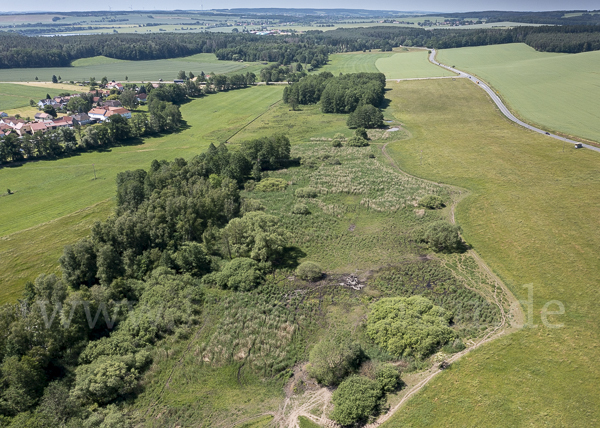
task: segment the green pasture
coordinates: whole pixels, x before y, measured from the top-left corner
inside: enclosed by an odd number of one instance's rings
[[[500,45],[442,50],[438,54],[439,61],[477,75],[496,89],[506,102],[511,110],[524,120],[548,130],[600,142],[600,51],[571,54],[537,52],[532,48],[524,44],[507,44]]]
[[[588,150],[562,149],[562,143],[515,126],[501,115],[483,91],[464,79],[392,83],[387,96],[393,100],[387,111],[401,119],[414,138],[391,143],[388,150],[401,168],[411,174],[468,189],[470,195],[457,206],[456,217],[466,239],[508,286],[519,299],[528,300],[527,283],[533,286],[532,328],[526,328],[496,340],[465,357],[434,379],[387,423],[384,427],[467,426],[504,427],[509,426],[595,426],[600,420],[600,396],[596,393],[600,382],[600,318],[597,307],[600,279],[598,217],[600,210],[600,176],[598,172],[599,153]],[[546,309],[559,312],[558,300],[564,305],[565,315],[547,315],[550,324],[565,324],[561,329],[544,326],[541,314],[544,305],[553,301]]]
[[[41,99],[45,99],[47,94],[53,97],[64,91],[60,89],[44,88],[24,85],[0,83],[0,111],[4,111],[17,108],[29,106],[30,99],[33,99],[36,103]]]
[[[175,79],[179,70],[190,71],[197,75],[203,70],[206,75],[213,72],[218,74],[235,73],[245,73],[249,71],[256,73],[263,67],[260,63],[243,63],[231,61],[219,61],[214,54],[198,54],[182,58],[145,61],[129,61],[100,57],[87,58],[74,61],[71,67],[43,68],[9,69],[0,70],[0,81],[7,82],[34,81],[36,76],[40,81],[50,81],[53,74],[60,77],[65,81],[80,81],[87,80],[91,77],[95,77],[99,81],[104,75],[110,80],[125,81],[126,76],[131,81],[156,81],[161,78],[167,81]]]

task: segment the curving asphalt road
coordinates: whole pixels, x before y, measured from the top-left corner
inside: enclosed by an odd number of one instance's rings
[[[503,114],[512,121],[530,130],[564,142],[570,143],[574,145],[581,144],[581,146],[594,151],[600,152],[600,148],[587,144],[586,144],[553,134],[547,132],[543,130],[530,125],[522,121],[513,115],[494,91],[476,77],[452,67],[439,63],[435,58],[437,51],[433,48],[429,57],[430,62],[434,64],[449,70],[458,74],[458,77],[471,79],[475,83],[488,93]]]

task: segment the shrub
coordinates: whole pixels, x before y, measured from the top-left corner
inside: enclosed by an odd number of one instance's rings
[[[351,376],[340,384],[337,390],[333,393],[332,400],[334,407],[331,417],[333,420],[344,426],[366,421],[371,416],[375,415],[378,411],[382,397],[382,392],[377,382],[367,378],[359,376]]]
[[[339,140],[341,141],[346,139],[345,135],[341,133],[336,133],[333,138],[335,139],[333,140]]]
[[[419,206],[421,206],[430,209],[439,209],[443,207],[444,207],[443,199],[439,196],[435,195],[428,195],[419,200]]]
[[[339,139],[334,139],[331,144],[332,147],[337,148],[342,147],[342,143],[341,142]]]
[[[342,379],[355,369],[358,364],[361,353],[360,347],[351,341],[348,334],[339,334],[329,337],[316,344],[310,352],[309,359],[308,373],[320,383],[326,385],[335,385],[342,381]]]
[[[291,211],[292,214],[301,215],[305,215],[310,214],[310,210],[309,209],[305,204],[299,203],[300,204],[295,204]]]
[[[375,373],[375,379],[380,388],[382,392],[387,393],[394,391],[397,387],[399,383],[400,378],[400,374],[397,368],[392,365],[388,363],[379,363],[376,368]]]
[[[420,230],[417,236],[419,241],[427,243],[430,247],[436,251],[455,251],[460,248],[462,241],[460,237],[460,226],[452,225],[445,221],[442,220],[431,223]]]
[[[364,147],[369,145],[368,141],[365,139],[361,137],[357,136],[353,136],[348,140],[347,145],[347,146],[352,147]]]
[[[278,257],[282,253],[290,238],[288,233],[279,223],[279,217],[266,214],[260,211],[254,211],[246,214],[241,218],[235,218],[230,221],[228,225],[224,228],[223,233],[226,243],[226,251],[234,257],[248,257],[255,260],[268,261]]]
[[[383,126],[383,115],[379,109],[370,104],[368,104],[357,107],[355,111],[350,114],[347,120],[347,126],[350,128],[355,128],[360,127],[370,129],[381,127]]]
[[[358,137],[364,138],[365,140],[369,140],[367,132],[364,127],[360,127],[356,129],[354,135]]]
[[[215,275],[215,279],[218,286],[225,289],[229,289],[237,291],[249,291],[255,288],[261,283],[264,278],[262,273],[259,267],[259,263],[249,258],[242,257],[234,259],[226,265],[222,271]]]
[[[415,356],[422,359],[434,352],[439,347],[456,337],[456,333],[448,326],[453,316],[439,306],[435,306],[430,300],[421,296],[413,296],[408,298],[401,297],[393,298],[384,298],[372,304],[370,313],[367,322],[367,334],[375,343],[397,357],[406,356]]]
[[[320,266],[314,262],[306,261],[299,265],[296,271],[297,275],[301,278],[308,281],[314,281],[320,279],[322,276],[322,270]]]
[[[451,354],[459,352],[467,348],[464,344],[461,339],[456,339],[454,342],[446,344],[442,349],[445,353]]]
[[[211,262],[201,244],[194,242],[188,242],[183,244],[179,251],[175,254],[175,261],[180,271],[184,273],[188,273],[193,276],[203,276],[211,270]]]
[[[268,192],[272,192],[281,191],[285,190],[287,186],[287,182],[285,180],[278,178],[266,178],[258,183],[255,187],[256,191]]]
[[[299,198],[315,198],[318,194],[317,190],[311,187],[306,187],[304,188],[300,188],[295,191],[295,196]]]
[[[243,199],[241,207],[241,213],[242,215],[249,212],[256,211],[264,211],[266,208],[264,204],[260,201],[255,199]]]

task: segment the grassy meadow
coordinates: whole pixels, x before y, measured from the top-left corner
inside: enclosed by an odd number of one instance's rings
[[[133,61],[113,59],[101,56],[81,59],[74,61],[71,67],[8,69],[0,70],[0,82],[24,82],[35,81],[36,76],[40,81],[50,81],[53,75],[60,76],[63,81],[80,81],[87,80],[91,77],[95,77],[99,81],[104,75],[110,80],[125,81],[126,76],[131,81],[157,81],[162,78],[166,81],[175,79],[179,70],[190,71],[197,75],[202,71],[206,74],[246,73],[247,71],[258,73],[263,66],[259,63],[243,63],[231,61],[219,61],[214,54],[198,54],[181,58],[144,61]]]
[[[510,108],[523,119],[548,130],[600,142],[600,87],[598,83],[600,76],[600,51],[596,51],[573,54],[538,52],[524,44],[507,44],[499,45],[442,50],[438,54],[439,61],[477,75],[497,90]]]
[[[411,174],[468,189],[472,193],[457,206],[456,216],[465,238],[520,299],[528,300],[527,283],[533,286],[533,322],[538,327],[523,329],[493,342],[468,355],[437,377],[383,427],[466,426],[596,426],[600,420],[600,397],[597,393],[600,375],[597,363],[600,352],[600,320],[596,303],[599,297],[600,268],[597,250],[600,245],[598,232],[600,177],[598,173],[598,154],[588,150],[562,150],[562,144],[523,129],[509,122],[499,113],[486,95],[469,82],[458,79],[393,83],[389,111],[402,120],[414,138],[391,143],[388,150],[400,167]],[[565,315],[548,315],[549,323],[564,324],[564,328],[548,328],[542,323],[541,310],[547,302],[558,300],[564,304]],[[558,311],[556,304],[550,304],[548,311]]]

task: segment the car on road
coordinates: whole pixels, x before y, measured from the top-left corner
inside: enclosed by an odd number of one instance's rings
[[[546,135],[550,135],[550,133],[549,132],[545,132]]]

